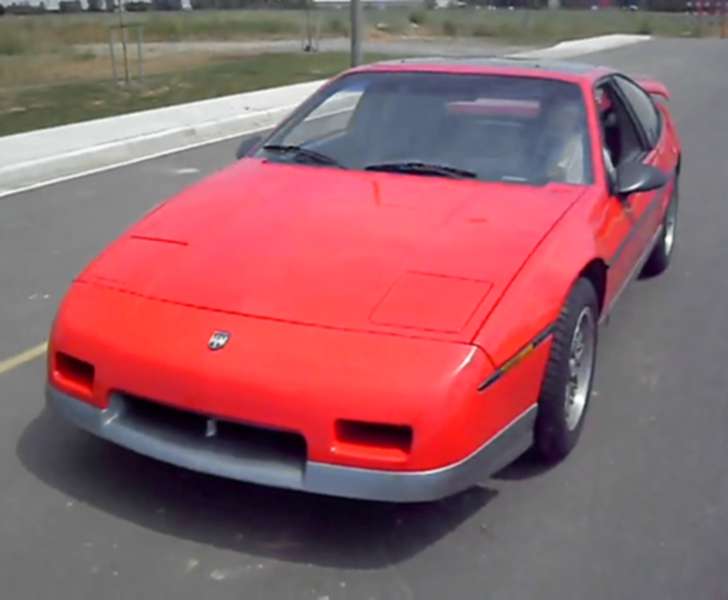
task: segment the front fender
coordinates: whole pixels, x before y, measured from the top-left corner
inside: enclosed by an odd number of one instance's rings
[[[594,233],[598,220],[596,196],[591,194],[585,196],[573,206],[537,247],[516,275],[482,325],[472,341],[485,350],[495,365],[501,367],[516,356],[533,341],[540,339],[558,317],[561,309],[573,285],[587,266],[595,260],[603,260]]]

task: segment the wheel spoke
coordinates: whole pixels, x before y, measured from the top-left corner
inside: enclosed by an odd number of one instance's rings
[[[592,375],[596,324],[594,318],[592,310],[588,306],[583,308],[577,319],[570,346],[570,355],[568,361],[569,372],[565,392],[565,414],[567,427],[573,430],[580,422],[586,403]]]

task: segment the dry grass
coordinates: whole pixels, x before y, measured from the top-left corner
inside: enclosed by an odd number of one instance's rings
[[[433,35],[475,35],[522,41],[556,40],[608,33],[649,33],[659,35],[699,35],[694,22],[684,14],[676,14],[608,10],[596,11],[542,10],[494,11],[470,9],[417,10],[396,8],[384,10],[367,10],[364,15],[371,31],[379,25],[391,33],[412,32],[412,23],[417,23],[419,33]],[[131,13],[126,17],[130,23],[143,24],[146,41],[242,40],[299,37],[303,35],[306,19],[304,11],[296,10],[232,10],[165,13]],[[32,54],[68,48],[74,44],[105,43],[108,39],[108,28],[118,23],[117,15],[106,14],[78,14],[74,15],[8,16],[0,19],[0,55]],[[323,35],[346,35],[348,26],[347,10],[319,9],[313,12]]]
[[[227,57],[204,50],[146,53],[144,64],[146,78],[143,86],[122,90],[111,83],[110,57],[77,48],[82,44],[107,44],[109,27],[118,23],[117,15],[99,14],[21,16],[6,16],[0,19],[0,134],[59,124],[316,78],[336,72],[347,65],[346,54],[289,54]],[[470,9],[433,10],[395,8],[364,11],[370,39],[405,35],[421,37],[456,36],[486,37],[515,43],[542,44],[573,38],[617,32],[663,35],[707,35],[713,32],[696,30],[696,22],[682,14],[634,13],[614,10],[596,11],[494,11]],[[303,39],[305,19],[303,11],[240,10],[236,11],[197,11],[190,13],[129,13],[129,22],[144,24],[144,41],[246,41],[276,38]],[[347,35],[348,10],[319,10],[317,17],[322,35]]]
[[[13,88],[48,85],[83,81],[110,80],[112,74],[110,57],[94,54],[90,52],[70,52],[48,53],[6,57],[0,56],[0,90],[9,90]],[[146,76],[180,71],[205,65],[220,59],[219,55],[198,51],[160,54],[147,54],[144,58],[144,72]],[[135,54],[131,52],[130,68],[136,69]]]
[[[282,11],[243,10],[239,11],[196,11],[192,13],[127,13],[126,19],[129,24],[144,24],[144,36],[147,41],[232,40],[291,37],[300,36],[304,26],[304,16],[302,11]],[[118,15],[89,13],[68,15],[53,14],[29,16],[6,16],[0,20],[0,54],[13,55],[52,51],[78,44],[107,43],[109,28],[118,24]],[[327,21],[321,25],[325,28],[330,27],[340,34],[335,21]]]
[[[292,83],[328,77],[348,67],[348,55],[344,53],[278,53],[222,59],[219,55],[214,61],[195,67],[186,67],[146,77],[142,85],[134,84],[128,88],[115,85],[106,80],[84,81],[54,85],[40,85],[24,88],[0,88],[0,135],[165,106]],[[370,61],[385,58],[381,56],[369,56]]]

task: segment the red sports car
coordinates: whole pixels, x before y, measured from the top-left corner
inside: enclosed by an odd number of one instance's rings
[[[194,470],[245,481],[324,494],[390,501],[427,501],[456,493],[486,478],[534,445],[546,461],[560,460],[574,447],[581,432],[593,377],[599,327],[634,274],[658,274],[668,266],[675,241],[681,152],[664,85],[585,65],[513,60],[406,60],[353,69],[327,83],[268,136],[243,141],[238,162],[157,207],[111,245],[76,278],[59,310],[50,339],[48,399],[61,415],[86,430],[136,452]]]

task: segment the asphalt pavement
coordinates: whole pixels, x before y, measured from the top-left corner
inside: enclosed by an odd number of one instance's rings
[[[424,37],[406,36],[367,40],[366,53],[399,56],[423,55],[430,56],[467,56],[500,55],[532,50],[535,46],[519,44],[505,44],[498,39],[467,37]],[[214,41],[144,42],[145,57],[183,53],[231,55],[255,55],[263,53],[287,53],[300,51],[306,41],[302,35],[296,39],[286,39],[243,41],[236,40]],[[326,38],[314,40],[318,52],[349,52],[351,41],[347,38]],[[80,51],[90,51],[98,55],[109,55],[109,44],[78,44],[74,47]]]
[[[567,461],[545,470],[527,456],[478,488],[436,503],[409,506],[359,502],[285,492],[190,473],[116,448],[68,426],[44,409],[44,363],[41,357],[0,374],[0,597],[10,599],[70,598],[197,599],[489,599],[728,598],[728,309],[728,204],[724,193],[728,185],[728,40],[658,40],[583,58],[663,79],[673,89],[672,105],[685,143],[678,238],[674,263],[664,276],[636,282],[625,294],[601,334],[596,388],[581,443]],[[113,237],[162,199],[233,160],[235,142],[224,142],[0,199],[0,361],[45,341],[56,306],[72,277]]]

